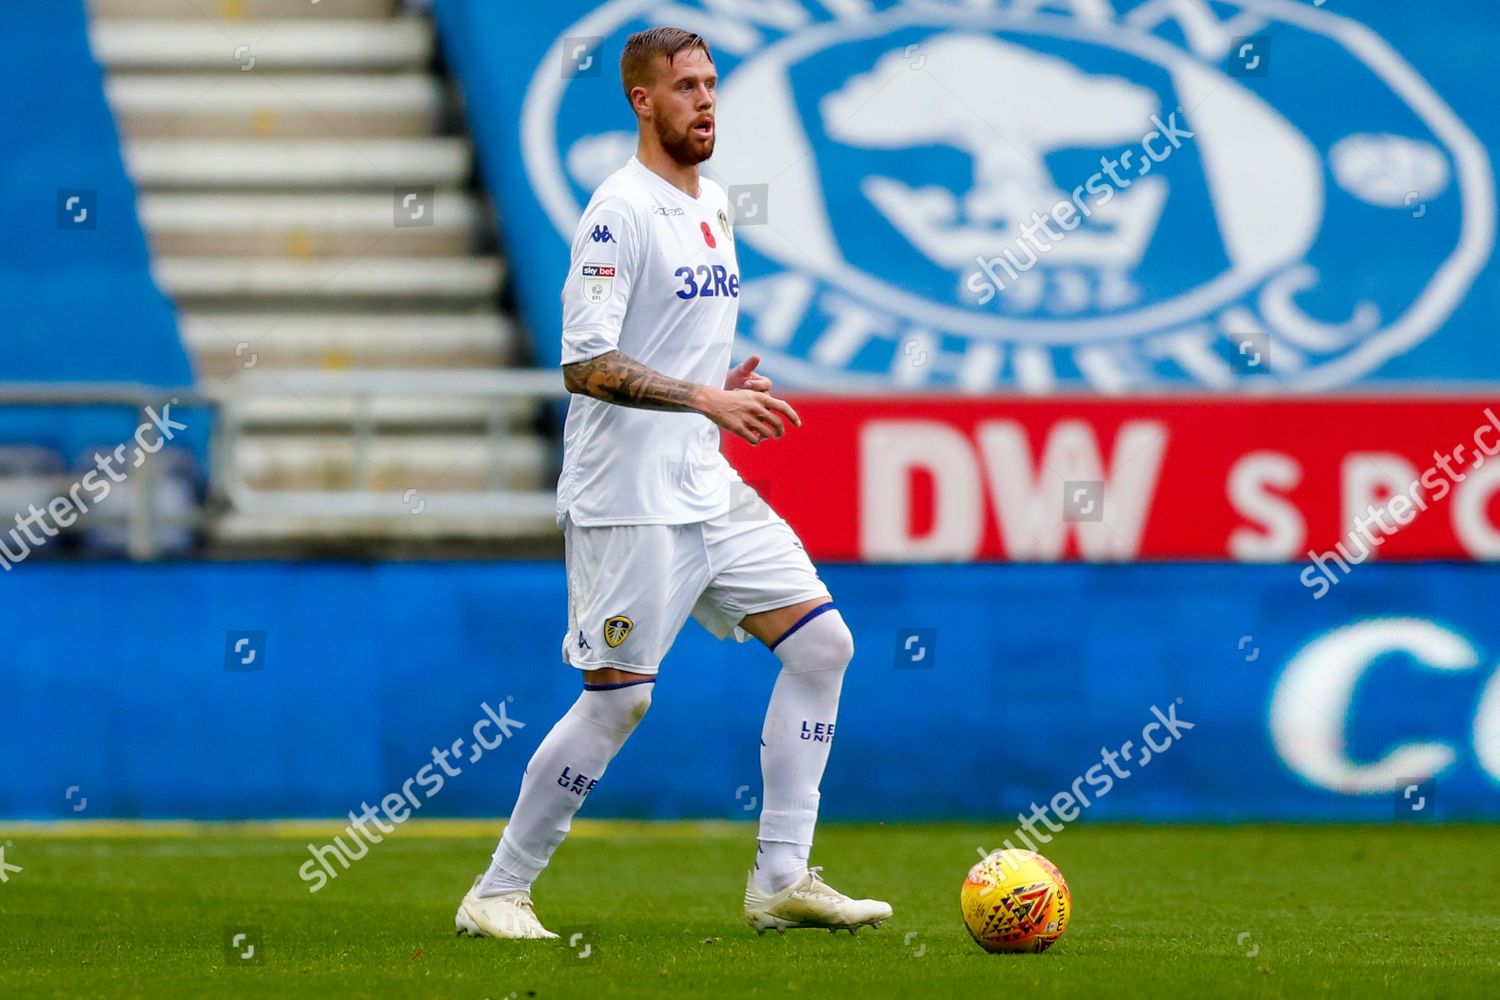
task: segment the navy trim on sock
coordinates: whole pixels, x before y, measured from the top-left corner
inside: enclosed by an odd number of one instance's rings
[[[768,650],[773,651],[779,645],[813,619],[826,612],[836,610],[834,603],[831,601],[816,607],[805,614],[774,642],[769,645]]]
[[[585,683],[583,686],[584,690],[594,691],[611,690],[648,683],[655,683],[656,677],[648,677],[638,680],[609,684],[593,684]]]

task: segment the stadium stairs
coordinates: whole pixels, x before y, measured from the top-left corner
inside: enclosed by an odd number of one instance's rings
[[[92,43],[121,132],[158,283],[179,307],[181,331],[206,391],[221,401],[214,459],[223,509],[209,521],[210,546],[225,554],[353,548],[362,552],[451,545],[518,551],[555,542],[551,513],[555,449],[542,431],[556,378],[512,368],[523,352],[522,331],[501,305],[505,265],[494,244],[490,205],[471,185],[472,150],[448,82],[434,68],[434,33],[420,3],[403,8],[392,0],[90,0]]]

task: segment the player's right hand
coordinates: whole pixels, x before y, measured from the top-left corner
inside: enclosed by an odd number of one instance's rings
[[[788,403],[763,391],[748,389],[734,389],[715,392],[704,412],[715,424],[754,445],[769,438],[784,436],[787,419],[795,426],[801,426],[800,418]]]

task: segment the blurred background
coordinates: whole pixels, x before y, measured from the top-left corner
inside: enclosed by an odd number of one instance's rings
[[[560,457],[559,297],[574,226],[591,191],[635,151],[617,60],[629,33],[666,22],[703,33],[721,72],[718,151],[706,171],[729,189],[742,282],[737,361],[753,353],[806,419],[804,428],[763,449],[725,445],[746,482],[800,532],[858,639],[823,808],[832,818],[1007,818],[1074,785],[1108,748],[1126,755],[1088,818],[1170,820],[1490,821],[1500,816],[1500,503],[1500,408],[1493,166],[1500,119],[1487,94],[1500,20],[1490,4],[1116,2],[1012,4],[794,0],[510,4],[496,0],[61,0],[9,10],[0,90],[0,602],[8,625],[0,655],[0,819],[337,817],[394,788],[502,703],[521,727],[426,803],[429,814],[491,816],[511,803],[526,758],[577,690],[559,656],[567,599],[552,493]],[[664,667],[653,713],[592,797],[589,816],[755,818],[760,719],[776,665],[761,649],[716,643],[690,624]],[[1165,749],[1143,754],[1144,727],[1165,714],[1187,722]]]

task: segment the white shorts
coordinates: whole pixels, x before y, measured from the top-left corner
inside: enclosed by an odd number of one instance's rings
[[[791,527],[748,490],[748,501],[710,521],[675,525],[577,526],[569,518],[564,525],[569,596],[569,629],[562,642],[562,660],[584,671],[608,667],[644,674],[654,674],[690,615],[719,640],[733,633],[741,643],[747,636],[737,625],[745,616],[830,596]]]

